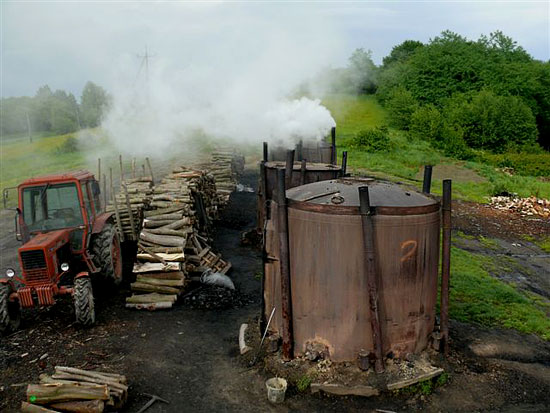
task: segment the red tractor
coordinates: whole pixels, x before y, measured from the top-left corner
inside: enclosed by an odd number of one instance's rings
[[[92,278],[118,285],[123,276],[121,246],[111,213],[106,213],[100,201],[100,188],[92,173],[85,171],[69,173],[28,179],[18,186],[18,205],[16,219],[16,238],[24,243],[18,250],[21,273],[17,274],[12,268],[6,271],[7,278],[0,278],[0,333],[16,330],[19,325],[21,308],[53,305],[57,295],[71,294],[74,301],[76,320],[83,325],[90,325],[95,322],[94,299],[92,285]]]

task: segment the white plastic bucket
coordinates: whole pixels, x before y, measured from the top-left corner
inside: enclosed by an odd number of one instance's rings
[[[275,377],[267,380],[266,383],[267,392],[268,400],[273,403],[282,403],[284,400],[287,387],[287,381],[283,378],[279,378]]]

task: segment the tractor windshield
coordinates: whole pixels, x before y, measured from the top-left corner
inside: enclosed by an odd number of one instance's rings
[[[83,225],[83,219],[76,185],[73,183],[65,183],[61,184],[49,184],[25,188],[23,190],[23,218],[30,232],[46,231],[79,226]]]

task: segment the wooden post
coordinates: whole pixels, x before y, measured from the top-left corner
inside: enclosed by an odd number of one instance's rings
[[[283,328],[282,329],[282,349],[283,359],[290,360],[293,356],[292,310],[291,299],[289,248],[287,207],[285,181],[285,171],[282,169],[277,169],[277,194],[278,216],[278,226],[280,257],[279,256],[280,268],[281,290]]]
[[[130,200],[127,189],[126,184],[121,184],[122,187],[124,191],[126,203],[127,211],[128,211],[131,228],[133,237],[133,240],[137,240],[138,236],[136,226],[134,222],[134,218],[132,208],[131,210]]]
[[[101,181],[101,158],[98,158],[98,175],[97,180],[100,181]]]
[[[144,177],[146,173],[145,170],[145,166],[146,165],[142,164],[142,176]]]
[[[113,178],[112,167],[109,168],[110,174],[110,193],[109,193],[111,201],[113,198]]]
[[[104,173],[103,176],[103,199],[104,203],[103,207],[103,211],[106,211],[107,205],[107,192],[106,181],[106,177]]]
[[[153,172],[150,161],[148,157],[145,157],[146,161],[151,177],[151,178],[154,183],[154,177]]]
[[[122,155],[119,154],[119,159],[120,171],[121,183],[124,179],[123,165],[122,160]]]
[[[441,326],[441,332],[443,343],[443,349],[446,356],[448,354],[449,322],[449,293],[450,271],[451,239],[451,211],[452,189],[452,181],[448,179],[443,181],[442,214],[443,227],[442,248],[442,264],[441,287],[441,300],[440,304],[441,310],[440,318]]]
[[[372,217],[373,213],[370,206],[369,190],[368,186],[361,186],[359,190],[360,210],[362,222],[364,249],[364,266],[367,279],[367,286],[369,298],[369,309],[374,350],[375,358],[375,371],[381,374],[385,369],[384,364],[381,332],[379,315],[378,298],[378,290],[376,269],[374,243],[374,225]]]
[[[136,178],[136,160],[134,157],[132,160],[132,177],[135,178]]]
[[[111,188],[110,188],[114,209],[115,211],[116,223],[120,233],[121,240],[123,243],[125,239],[123,230],[122,228],[121,219],[118,207],[116,198],[116,194],[114,192],[114,188],[111,180]]]

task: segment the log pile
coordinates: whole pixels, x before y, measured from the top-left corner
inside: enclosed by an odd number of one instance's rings
[[[106,410],[118,410],[123,408],[127,400],[128,394],[128,384],[125,376],[117,374],[79,369],[70,367],[56,366],[54,374],[50,376],[45,374],[40,374],[40,384],[29,384],[27,388],[27,401],[22,402],[21,412],[81,412],[100,413]]]
[[[499,210],[506,210],[516,212],[524,216],[539,216],[545,218],[550,218],[550,200],[534,197],[524,198],[504,196],[496,196],[491,198],[490,206]]]
[[[141,230],[143,219],[143,211],[149,207],[153,193],[153,182],[151,176],[146,176],[138,178],[133,178],[122,181],[120,186],[120,190],[111,201],[105,210],[108,212],[113,212],[119,232],[121,233],[124,241],[136,241]]]
[[[227,149],[221,149],[212,152],[210,163],[205,167],[211,172],[215,179],[218,195],[223,205],[226,205],[232,192],[235,191],[238,178],[244,171],[244,156]]]
[[[192,271],[203,271],[208,268],[225,274],[232,266],[223,260],[219,254],[215,254],[208,245],[207,235],[211,222],[217,217],[218,199],[214,177],[206,172],[179,167],[160,181],[153,189],[148,211],[144,211],[143,226],[139,234],[137,262],[134,266],[134,271],[137,275],[136,282],[131,284],[133,295],[127,298],[126,308],[154,310],[171,308],[186,286],[186,275]]]

